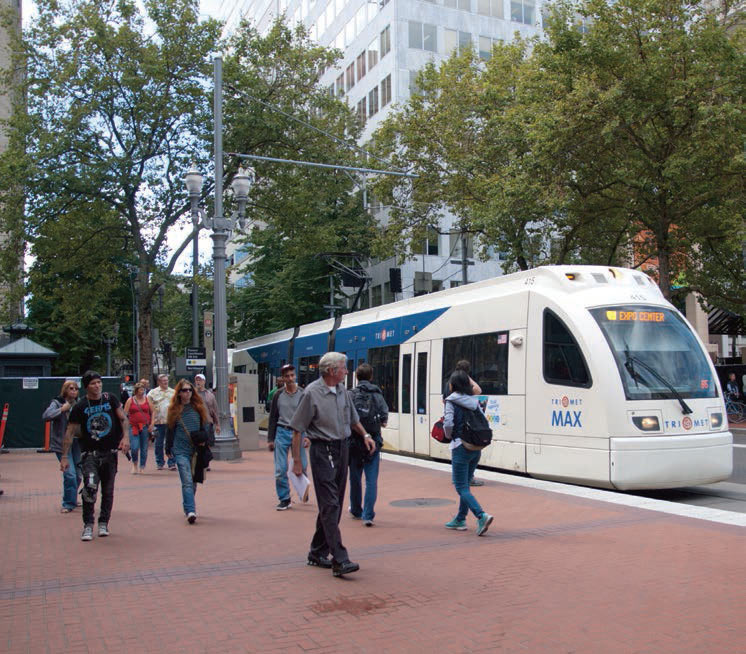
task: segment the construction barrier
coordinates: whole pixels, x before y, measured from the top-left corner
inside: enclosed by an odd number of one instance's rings
[[[9,404],[5,403],[2,416],[2,419],[0,423],[0,449],[2,449],[3,442],[9,411]]]
[[[44,447],[42,449],[38,449],[36,453],[46,453],[50,452],[50,442],[51,426],[51,422],[47,421],[45,423],[44,443]]]

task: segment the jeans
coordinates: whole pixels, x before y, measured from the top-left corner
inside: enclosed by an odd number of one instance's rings
[[[132,463],[137,464],[139,458],[139,467],[141,470],[145,468],[148,450],[148,440],[149,436],[147,426],[144,426],[139,434],[135,434],[131,428],[130,431],[130,452]]]
[[[73,439],[72,443],[68,451],[68,457],[69,465],[66,471],[62,473],[63,483],[62,508],[67,509],[74,509],[77,505],[77,493],[82,479],[80,446],[77,439]],[[55,453],[59,462],[61,460],[61,453]]]
[[[318,513],[315,532],[311,542],[309,554],[326,559],[331,552],[334,562],[343,563],[349,560],[348,553],[341,540],[341,533],[339,527],[344,500],[348,466],[348,438],[329,443],[312,439],[310,447],[310,461],[313,479],[314,489],[318,505]]]
[[[470,490],[469,481],[473,475],[481,456],[481,451],[467,450],[463,445],[459,446],[451,451],[452,459],[452,478],[453,484],[460,498],[458,513],[456,519],[465,520],[470,509],[477,519],[482,516],[483,511],[480,505]]]
[[[191,462],[192,457],[185,454],[176,454],[174,458],[176,466],[178,470],[181,483],[183,508],[185,515],[191,512],[196,512],[195,496],[196,492],[197,484],[193,482]]]
[[[156,464],[159,469],[164,466],[164,449],[167,426],[166,424],[155,424],[156,434],[154,450],[156,460]],[[167,463],[168,468],[173,468],[175,465],[175,460],[173,456],[168,458]]]
[[[290,499],[290,490],[288,480],[288,454],[292,441],[292,430],[277,425],[275,437],[274,448],[275,485],[278,498],[281,501]],[[301,446],[301,459],[304,475],[307,469],[307,457],[306,448]]]
[[[101,501],[99,517],[99,524],[109,522],[113,503],[114,487],[118,464],[117,451],[100,453],[94,452],[84,453],[82,457],[83,489],[81,494],[83,507],[83,525],[92,525],[94,521],[94,513],[97,491],[100,482],[101,490]]]
[[[369,459],[364,462],[356,457],[350,457],[349,471],[350,495],[350,511],[354,516],[359,517],[366,521],[374,519],[375,515],[374,507],[377,497],[377,488],[380,460],[380,451],[376,450],[375,454]],[[362,500],[362,473],[365,473],[365,489],[364,500]]]

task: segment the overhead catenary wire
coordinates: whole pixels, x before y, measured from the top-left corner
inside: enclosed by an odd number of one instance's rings
[[[360,154],[378,161],[401,173],[407,172],[393,166],[391,162],[368,151],[355,143],[347,141],[294,115],[287,112],[276,105],[261,99],[249,92],[244,90],[238,89],[229,83],[225,83],[225,87],[235,93],[248,98],[272,110],[277,112],[291,120],[303,125],[333,140],[337,143],[356,151]]]

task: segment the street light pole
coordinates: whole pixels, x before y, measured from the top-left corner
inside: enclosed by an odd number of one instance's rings
[[[198,271],[199,249],[198,238],[199,232],[196,224],[193,239],[193,279],[191,299],[192,299],[192,344],[194,348],[199,348],[199,323],[198,300],[198,292],[197,277]]]
[[[231,232],[237,225],[243,229],[245,223],[244,218],[248,195],[253,179],[253,171],[240,168],[231,185],[238,208],[229,218],[223,217],[222,112],[222,57],[215,57],[214,65],[215,96],[214,100],[215,216],[209,219],[198,205],[203,181],[202,175],[194,168],[187,173],[185,180],[190,199],[194,225],[212,230],[214,270],[214,331],[216,395],[221,430],[213,450],[215,458],[225,460],[240,458],[241,454],[229,411],[228,388],[226,281],[226,243]]]

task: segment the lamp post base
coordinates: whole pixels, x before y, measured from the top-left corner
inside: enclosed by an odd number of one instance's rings
[[[214,459],[222,461],[229,460],[234,460],[242,458],[242,453],[239,447],[238,439],[234,437],[233,439],[220,440],[216,440],[215,445],[211,447]]]

